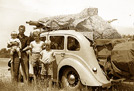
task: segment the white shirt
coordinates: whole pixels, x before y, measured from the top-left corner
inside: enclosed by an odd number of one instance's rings
[[[32,41],[30,44],[31,49],[32,47],[32,52],[41,52],[43,47],[44,43],[45,42],[41,41],[38,43],[36,41]]]
[[[53,51],[50,50],[50,51],[42,50],[44,51],[41,51],[40,55],[41,53],[42,57],[41,61],[46,64],[47,62],[51,63],[50,62],[54,61],[54,58],[52,54],[53,54]]]
[[[10,44],[16,42],[19,44],[17,45],[13,45],[16,46],[21,48],[21,43],[19,39],[18,38],[12,39],[13,38],[9,39],[8,44]]]

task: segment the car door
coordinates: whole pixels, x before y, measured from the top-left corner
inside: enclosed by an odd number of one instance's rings
[[[54,79],[57,79],[57,70],[59,62],[64,58],[65,50],[64,46],[65,47],[64,45],[65,41],[64,42],[65,38],[65,37],[61,35],[62,36],[58,35],[60,36],[55,35],[51,35],[49,36],[51,43],[51,50],[54,52],[55,58],[56,59],[53,63],[54,66],[53,67],[54,70],[53,71],[54,75],[53,76]]]

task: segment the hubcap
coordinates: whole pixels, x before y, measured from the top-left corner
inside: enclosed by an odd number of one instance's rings
[[[71,83],[71,85],[75,83],[75,75],[71,74],[68,76],[68,81],[70,85]]]

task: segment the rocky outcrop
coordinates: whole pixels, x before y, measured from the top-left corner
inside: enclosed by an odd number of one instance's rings
[[[43,18],[36,22],[37,23],[39,24],[34,24],[38,27],[36,28],[40,28],[40,27],[44,29],[51,30],[66,30],[73,29],[77,31],[83,32],[87,31],[85,32],[93,32],[94,36],[94,39],[98,39],[99,38],[104,39],[121,38],[120,34],[117,31],[117,30],[112,27],[111,27],[110,23],[107,23],[109,22],[103,20],[99,15],[98,17],[98,9],[96,8],[87,8],[85,9],[81,12],[77,14],[68,15],[64,15],[51,17],[47,17]]]

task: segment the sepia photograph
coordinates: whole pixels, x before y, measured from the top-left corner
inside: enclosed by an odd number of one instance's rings
[[[134,0],[0,0],[0,91],[134,91]]]

